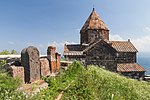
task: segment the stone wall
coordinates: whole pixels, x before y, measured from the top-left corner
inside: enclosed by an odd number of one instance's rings
[[[116,71],[117,69],[117,64],[115,60],[115,51],[113,50],[112,49],[110,46],[106,46],[108,45],[102,42],[101,42],[97,44],[92,48],[86,52],[85,51],[86,57],[85,59],[86,65],[94,65],[103,66],[107,69],[112,71]]]
[[[119,52],[116,54],[117,58],[116,59],[117,63],[135,63],[136,61],[136,53],[135,52],[131,53],[133,52]]]

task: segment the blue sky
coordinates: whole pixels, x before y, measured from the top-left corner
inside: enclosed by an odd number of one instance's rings
[[[150,0],[93,0],[0,0],[0,51],[5,49],[9,50],[14,49],[20,52],[24,48],[30,45],[36,46],[42,54],[46,54],[46,50],[48,45],[56,45],[58,52],[62,53],[63,49],[63,43],[79,43],[79,31],[90,14],[94,5],[95,8],[100,17],[101,17],[110,30],[110,34],[111,40],[126,40],[130,38],[134,45],[135,45],[139,52],[150,52],[150,12],[149,14],[150,8]]]

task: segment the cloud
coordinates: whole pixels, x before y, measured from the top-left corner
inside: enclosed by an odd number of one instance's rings
[[[66,44],[79,44],[74,42],[63,41],[59,42],[54,41],[50,43],[48,43],[47,47],[50,46],[55,46],[58,52],[62,54],[63,54],[64,46]]]
[[[120,36],[117,34],[113,34],[115,35],[110,35],[110,40],[113,41],[123,41],[124,39]]]
[[[16,44],[14,42],[10,41],[7,42],[11,45]]]
[[[150,32],[150,27],[144,27],[143,30],[143,32]]]
[[[140,52],[150,52],[150,35],[146,35],[148,36],[143,36],[140,38],[133,39],[131,40],[132,42],[138,50]]]

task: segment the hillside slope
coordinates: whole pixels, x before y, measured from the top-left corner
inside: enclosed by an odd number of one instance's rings
[[[61,99],[64,100],[77,100],[75,99],[84,100],[150,100],[150,83],[144,82],[142,82],[124,77],[118,74],[104,70],[104,69],[94,66],[88,66],[88,68],[86,69],[81,65],[77,62],[74,62],[68,69],[67,71],[62,71],[60,75],[59,75],[55,78],[48,78],[44,79],[49,83],[49,89],[41,92],[41,93],[35,96],[34,99],[45,99],[49,100],[49,99],[53,100],[56,99],[59,94],[62,93],[62,95]],[[63,94],[62,92],[63,90]]]

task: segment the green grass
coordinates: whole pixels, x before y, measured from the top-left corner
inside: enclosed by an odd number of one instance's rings
[[[105,70],[98,67],[93,66],[89,66],[87,70],[81,75],[79,77],[76,82],[65,91],[63,98],[64,100],[68,99],[75,100],[79,99],[82,100],[120,100],[150,100],[150,84],[146,82],[142,82],[131,79],[128,79],[115,73],[110,72]]]
[[[16,90],[19,85],[20,87],[20,80],[18,79],[14,79],[7,74],[8,73],[0,72],[0,100],[24,100],[25,99],[25,95],[22,94],[24,93],[18,92]]]
[[[150,83],[146,82],[143,82],[131,79],[121,76],[118,74],[108,71],[105,70],[101,68],[93,66],[88,66],[88,68],[86,69],[79,63],[75,61],[72,65],[70,65],[67,71],[62,70],[60,74],[56,77],[53,77],[45,78],[45,81],[49,83],[49,88],[45,90],[44,90],[32,98],[30,99],[34,99],[41,100],[41,99],[48,100],[55,100],[57,97],[61,92],[62,91],[64,91],[64,93],[62,97],[62,100],[150,100]],[[70,84],[72,84],[68,87],[70,88],[64,89]]]
[[[120,75],[103,69],[95,66],[89,66],[86,68],[79,63],[79,62],[75,61],[73,64],[68,67],[67,71],[66,71],[62,69],[61,70],[59,75],[55,77],[48,77],[44,79],[49,85],[48,89],[43,90],[39,93],[37,95],[31,96],[26,100],[54,100],[55,100],[59,94],[63,91],[64,91],[63,95],[61,99],[64,100],[150,100],[150,83],[146,82],[143,82],[124,77]],[[16,89],[19,85],[19,80],[13,78],[9,76],[5,73],[0,73],[0,100],[4,100],[8,99],[9,100],[25,100],[25,95],[16,91]],[[67,89],[65,88],[69,86]]]

